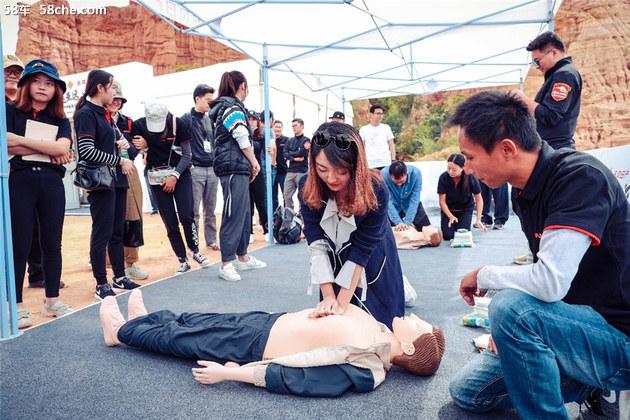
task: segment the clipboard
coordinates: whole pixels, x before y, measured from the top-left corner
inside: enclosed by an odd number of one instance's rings
[[[52,125],[29,119],[26,123],[25,133],[24,137],[41,140],[50,141],[56,141],[56,138],[58,130],[58,126]],[[36,153],[36,154],[25,155],[21,157],[25,161],[31,161],[51,163],[51,159],[48,155]]]

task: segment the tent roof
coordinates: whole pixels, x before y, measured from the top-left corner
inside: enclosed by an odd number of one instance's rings
[[[411,94],[425,94],[446,90],[517,84],[527,75],[531,58],[525,47],[529,41],[552,25],[553,16],[560,6],[561,0],[327,0],[135,0],[162,17],[177,20],[190,28],[182,32],[213,38],[244,53],[262,66],[266,63],[271,71],[291,72],[313,91],[328,90],[345,100]]]

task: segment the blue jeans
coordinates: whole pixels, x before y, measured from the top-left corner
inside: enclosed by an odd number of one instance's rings
[[[562,302],[546,303],[520,291],[507,289],[498,293],[491,302],[489,312],[492,335],[500,356],[487,351],[477,355],[452,378],[449,389],[454,402],[463,409],[478,413],[515,407],[520,417],[530,419],[569,418],[564,406],[565,402],[583,402],[594,388],[617,390],[630,389],[630,338],[606,322],[601,315],[589,306],[572,305]]]

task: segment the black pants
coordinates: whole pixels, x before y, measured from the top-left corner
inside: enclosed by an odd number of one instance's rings
[[[60,173],[54,169],[44,166],[10,172],[9,189],[11,208],[12,236],[15,280],[17,302],[21,304],[23,295],[23,284],[26,268],[26,264],[33,240],[33,227],[37,219],[41,227],[41,234],[39,238],[42,254],[41,259],[46,279],[45,286],[46,297],[52,298],[59,296],[59,289],[62,266],[61,245],[65,206],[65,191]]]
[[[250,213],[253,219],[254,209],[254,204],[258,212],[259,218],[259,223],[263,228],[265,235],[268,231],[268,218],[266,206],[266,179],[263,171],[261,171],[249,185],[250,199]],[[251,233],[253,233],[253,223],[251,223]]]
[[[279,205],[278,198],[278,193],[279,191],[282,198],[284,195],[284,184],[286,173],[278,174],[277,169],[272,167],[272,173],[274,174],[272,180],[272,210],[275,212]]]
[[[419,202],[416,214],[413,221],[413,225],[417,231],[421,232],[424,226],[430,226],[431,223],[425,211],[421,202]],[[404,218],[406,214],[404,211],[399,211],[399,217]],[[396,226],[391,222],[390,220],[391,226]]]
[[[225,314],[209,313],[183,313],[178,316],[171,311],[163,310],[142,316],[125,323],[118,332],[118,339],[125,344],[153,352],[182,358],[214,361],[220,363],[231,361],[241,364],[263,360],[263,354],[272,327],[283,313],[250,312]]]
[[[471,230],[471,225],[473,210],[472,209],[468,210],[450,210],[453,215],[459,220],[448,228],[448,217],[441,211],[441,227],[443,235],[444,240],[449,240],[453,239],[455,231],[460,228],[462,229]]]
[[[483,212],[481,220],[483,224],[493,224],[493,217],[490,213],[491,199],[494,199],[494,223],[502,225],[506,223],[509,217],[509,206],[508,187],[506,182],[500,187],[495,189],[491,189],[483,183],[480,183],[481,187],[481,192],[483,200]]]
[[[198,231],[194,221],[193,206],[192,183],[192,178],[189,170],[185,170],[180,176],[173,193],[166,193],[161,185],[151,185],[152,192],[158,207],[159,213],[166,228],[168,237],[173,250],[180,262],[186,260],[186,248],[182,239],[179,227],[179,222],[182,225],[187,245],[190,250],[195,253],[199,252],[199,248]]]
[[[40,235],[39,222],[35,213],[34,219],[32,240],[31,245],[31,249],[28,256],[28,279],[30,284],[37,283],[45,280],[42,263],[42,254],[40,240]]]
[[[90,241],[90,258],[93,275],[98,285],[107,284],[106,257],[105,251],[108,253],[114,275],[117,279],[125,275],[123,234],[126,209],[127,188],[91,192],[88,196],[92,221],[92,229]]]

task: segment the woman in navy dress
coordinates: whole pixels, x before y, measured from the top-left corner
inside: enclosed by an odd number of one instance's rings
[[[368,168],[363,145],[358,132],[350,125],[338,123],[325,123],[320,126],[314,135],[311,147],[308,176],[301,181],[299,197],[304,224],[304,233],[309,244],[310,258],[310,286],[319,285],[322,298],[313,316],[322,316],[341,313],[352,303],[364,309],[390,328],[394,317],[404,315],[404,294],[402,272],[392,231],[387,214],[389,195],[388,190],[379,172]]]

